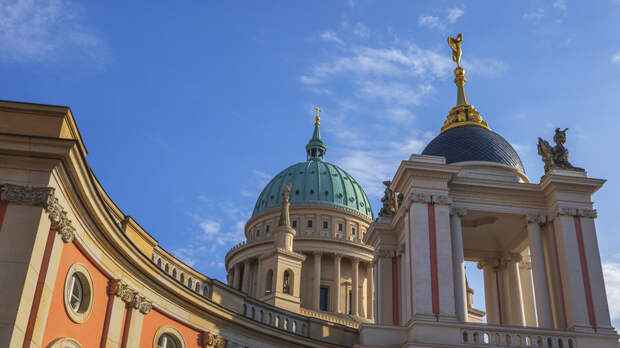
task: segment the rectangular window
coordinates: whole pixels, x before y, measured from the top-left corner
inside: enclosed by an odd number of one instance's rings
[[[312,220],[308,220],[307,222],[307,226],[308,228],[312,228]]]
[[[328,300],[329,288],[327,287],[320,287],[320,310],[323,311],[327,311],[328,309]]]
[[[355,228],[352,228],[352,235],[356,235],[356,231]]]
[[[297,227],[297,222],[298,221],[294,220],[292,222],[292,227],[295,228]]]
[[[270,229],[270,225],[267,225],[266,228],[266,233],[268,233]]]
[[[349,306],[348,310],[348,314],[351,315],[352,313],[352,293],[353,292],[349,291],[348,296],[348,306]]]
[[[328,221],[324,221],[323,224],[323,229],[328,229]]]
[[[343,225],[341,222],[338,226],[338,231],[341,232],[343,231]]]

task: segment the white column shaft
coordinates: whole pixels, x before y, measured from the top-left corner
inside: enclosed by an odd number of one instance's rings
[[[368,291],[367,296],[368,301],[367,302],[367,319],[374,319],[374,271],[372,263],[367,263],[367,287]]]
[[[358,296],[359,280],[359,259],[353,259],[352,262],[352,302],[351,315],[357,316],[359,312]]]
[[[340,314],[340,296],[341,274],[341,263],[342,255],[334,255],[334,269],[335,269],[333,297],[333,311]]]
[[[545,328],[553,328],[553,322],[552,311],[549,288],[547,280],[547,274],[540,226],[535,221],[528,224],[528,236],[530,244],[530,252],[532,267],[537,316],[538,318],[538,327]]]
[[[511,286],[510,287],[510,297],[512,320],[514,325],[525,326],[525,318],[523,304],[522,288],[519,273],[519,263],[514,261],[513,261],[508,264],[507,268]]]
[[[250,261],[249,259],[244,261],[244,267],[242,285],[242,291],[246,293],[249,293],[250,285],[250,274],[251,276],[250,267]]]
[[[467,321],[466,283],[462,234],[461,219],[458,214],[453,214],[451,217],[452,251],[453,255],[454,283],[454,291],[456,311],[457,320],[463,322]]]

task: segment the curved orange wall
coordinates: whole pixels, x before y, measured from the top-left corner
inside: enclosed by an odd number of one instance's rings
[[[158,329],[163,326],[171,326],[175,328],[183,335],[185,342],[185,348],[202,348],[199,344],[200,340],[200,332],[194,329],[188,327],[169,317],[153,308],[144,318],[141,338],[140,343],[140,348],[152,348],[155,334]]]
[[[108,278],[97,269],[81,252],[74,243],[64,243],[63,248],[48,317],[43,339],[43,347],[47,347],[54,339],[61,337],[70,337],[80,342],[83,347],[88,348],[93,348],[100,347],[102,338],[108,300],[107,290],[108,282]],[[93,307],[89,317],[84,323],[79,324],[72,321],[66,312],[64,301],[64,287],[67,273],[72,265],[77,262],[87,267],[91,275],[94,289],[94,296]]]

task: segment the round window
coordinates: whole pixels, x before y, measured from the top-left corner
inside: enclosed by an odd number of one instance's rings
[[[178,346],[177,341],[172,335],[166,333],[166,334],[161,335],[158,341],[158,348],[179,348],[179,344]]]
[[[90,314],[93,304],[94,294],[92,278],[87,267],[79,263],[71,265],[66,277],[64,290],[65,306],[67,313],[72,320],[77,323],[81,323],[87,320]]]

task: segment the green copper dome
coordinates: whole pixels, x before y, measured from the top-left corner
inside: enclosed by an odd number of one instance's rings
[[[295,164],[287,168],[275,176],[265,187],[258,198],[252,216],[280,206],[282,197],[282,190],[284,185],[291,185],[290,200],[293,207],[297,204],[314,205],[344,209],[361,215],[372,220],[373,216],[372,208],[364,191],[354,178],[337,166],[323,160],[326,147],[320,136],[318,120],[317,121],[312,138],[306,147],[307,161]]]

